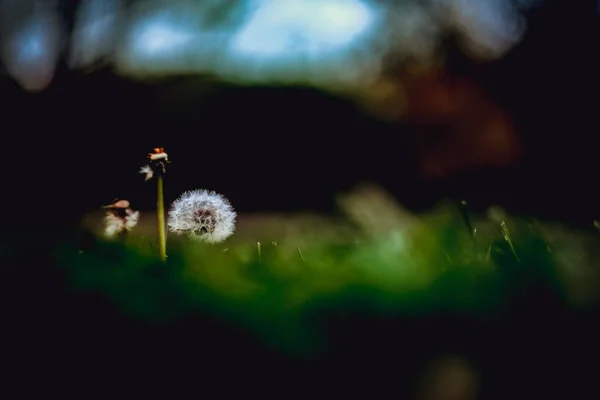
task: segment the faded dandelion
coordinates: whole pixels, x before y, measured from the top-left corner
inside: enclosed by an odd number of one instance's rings
[[[185,192],[173,203],[169,212],[168,221],[169,230],[177,234],[186,234],[193,239],[209,243],[216,243],[221,242],[233,234],[235,227],[236,213],[227,199],[223,196],[214,192],[202,189]]]
[[[136,226],[139,220],[140,211],[134,211],[130,206],[129,200],[119,200],[108,206],[102,206],[107,210],[104,221],[105,223],[105,228],[104,232],[107,237],[111,238],[117,235],[122,235],[126,234]]]

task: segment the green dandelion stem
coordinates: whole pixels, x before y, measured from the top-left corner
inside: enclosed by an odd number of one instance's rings
[[[158,196],[157,205],[158,225],[159,245],[160,255],[162,262],[166,261],[167,256],[166,251],[166,238],[165,215],[164,203],[163,186],[163,177],[159,174],[157,178],[157,198]]]

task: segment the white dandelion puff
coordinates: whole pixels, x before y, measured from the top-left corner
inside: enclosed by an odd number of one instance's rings
[[[203,190],[186,191],[173,203],[169,212],[168,221],[169,230],[177,234],[186,234],[193,239],[209,243],[216,243],[221,242],[233,234],[235,227],[236,213],[227,199],[223,196],[212,191]]]
[[[145,181],[152,179],[153,175],[153,171],[151,167],[148,165],[146,165],[141,168],[139,172],[141,174],[145,174]]]
[[[131,209],[127,200],[120,200],[111,205],[102,207],[107,209],[104,221],[105,221],[105,235],[110,238],[118,235],[125,234],[132,230],[138,223],[140,213]]]
[[[122,219],[109,212],[107,212],[105,216],[105,230],[104,232],[106,236],[110,238],[116,236],[124,230],[124,224]]]
[[[126,212],[125,223],[124,225],[126,230],[129,231],[131,230],[138,224],[140,212],[138,211],[134,211],[130,209],[129,208]]]

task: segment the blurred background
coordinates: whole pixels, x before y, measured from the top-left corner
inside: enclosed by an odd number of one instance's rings
[[[0,113],[4,160],[2,196],[6,211],[1,231],[23,243],[13,249],[0,242],[2,254],[27,254],[0,278],[13,370],[31,377],[31,360],[38,359],[41,377],[54,371],[59,360],[69,364],[67,376],[84,383],[109,371],[127,380],[142,370],[140,384],[154,383],[186,363],[205,362],[180,377],[195,384],[206,363],[222,378],[269,375],[267,384],[257,379],[250,388],[277,393],[275,382],[290,384],[298,376],[336,388],[351,382],[368,390],[396,387],[398,398],[449,399],[532,397],[556,394],[557,384],[566,396],[593,386],[595,369],[584,366],[597,361],[597,311],[573,310],[542,290],[530,296],[527,292],[497,320],[461,315],[409,315],[399,322],[342,315],[330,322],[337,347],[315,367],[308,361],[293,362],[219,321],[179,321],[170,326],[152,329],[109,308],[105,295],[83,297],[72,293],[63,272],[47,269],[51,241],[28,242],[31,231],[58,230],[117,198],[126,198],[143,213],[155,207],[155,186],[138,173],[153,147],[164,147],[172,161],[165,179],[165,201],[170,202],[186,189],[207,188],[225,194],[239,213],[334,212],[336,195],[366,181],[383,187],[411,212],[426,211],[445,199],[466,200],[474,213],[496,203],[511,212],[593,229],[600,197],[596,187],[597,92],[600,87],[600,59],[594,52],[600,42],[600,8],[597,0],[161,0],[0,0]],[[165,272],[153,266],[144,278],[130,277],[131,287],[164,294],[146,282]],[[394,363],[384,374],[361,381],[383,353]],[[565,262],[569,266],[583,258],[583,237]],[[589,275],[574,273],[576,282],[590,283]],[[509,278],[522,277],[518,262]],[[114,276],[128,275],[128,270],[114,268]],[[107,266],[118,251],[108,249]],[[595,235],[584,245],[597,248]],[[330,371],[347,367],[338,378]]]
[[[424,210],[444,198],[466,198],[476,210],[494,202],[514,211],[590,226],[599,199],[595,185],[595,139],[599,57],[594,52],[600,37],[600,18],[597,1],[525,0],[332,0],[248,1],[0,0],[2,63],[0,90],[7,169],[6,202],[43,203],[59,221],[119,198],[129,198],[136,209],[154,206],[139,171],[150,149],[163,145],[173,161],[166,188],[170,200],[184,190],[205,187],[225,193],[240,211],[331,210],[333,194],[364,181],[376,182],[392,192],[411,210]]]

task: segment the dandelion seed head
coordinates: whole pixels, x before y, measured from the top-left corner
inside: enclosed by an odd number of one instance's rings
[[[223,196],[212,191],[202,190],[187,191],[179,197],[172,205],[169,214],[167,223],[171,232],[178,234],[186,234],[193,239],[209,243],[216,243],[221,242],[234,233],[235,227],[236,213],[227,199]]]
[[[104,221],[105,223],[105,228],[104,232],[106,237],[111,238],[122,233],[131,231],[138,223],[140,214],[139,211],[134,211],[130,208],[125,209],[116,207],[106,212]],[[128,203],[125,199],[124,201]]]
[[[107,237],[113,237],[115,236],[124,230],[124,221],[120,218],[112,213],[107,212],[105,216],[105,230],[104,232]]]
[[[125,222],[124,226],[127,231],[128,229],[128,231],[132,229],[138,224],[140,212],[138,211],[134,211],[130,209],[129,208],[126,212]]]

